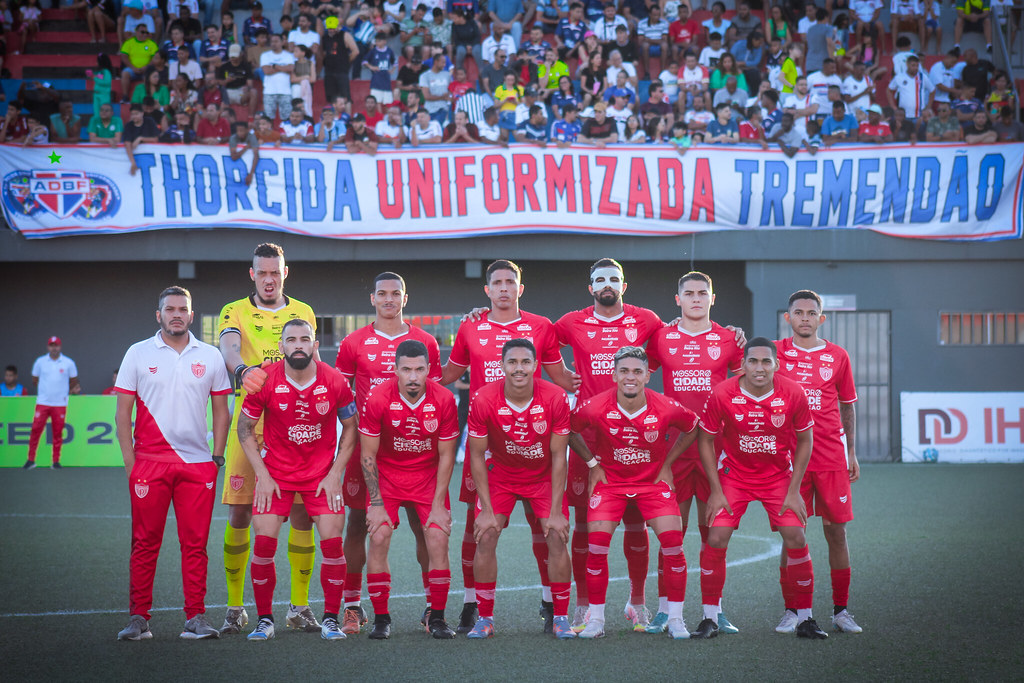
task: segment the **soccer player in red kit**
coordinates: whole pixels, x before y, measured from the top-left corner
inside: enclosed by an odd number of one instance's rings
[[[770,340],[757,336],[746,345],[741,375],[726,380],[714,388],[705,405],[698,442],[701,458],[710,486],[707,504],[707,518],[710,528],[707,546],[701,556],[701,583],[704,618],[693,634],[694,638],[711,638],[717,635],[719,607],[726,574],[726,551],[730,538],[751,501],[761,501],[772,525],[781,535],[787,560],[787,608],[796,608],[798,619],[797,636],[809,638],[828,638],[812,618],[813,568],[805,536],[806,510],[800,491],[800,485],[810,459],[814,421],[803,389],[793,381],[775,374],[778,367],[776,349]],[[716,447],[716,437],[721,437],[724,450],[721,457]]]
[[[815,422],[813,447],[807,473],[802,481],[801,490],[808,513],[822,518],[824,536],[828,545],[834,610],[833,625],[840,632],[861,633],[862,629],[847,610],[851,572],[851,564],[845,524],[853,519],[851,492],[851,484],[859,479],[859,467],[854,448],[856,390],[849,356],[843,348],[818,336],[818,328],[825,322],[820,295],[810,290],[800,290],[790,296],[785,318],[793,330],[793,337],[775,341],[780,362],[779,374],[795,381],[804,388]],[[796,615],[787,609],[776,631],[790,633],[796,628]],[[784,555],[780,570],[780,583],[784,589],[789,585],[785,578],[786,565]]]
[[[301,494],[303,504],[319,531],[322,559],[320,575],[325,604],[320,637],[332,641],[346,638],[337,621],[341,606],[346,567],[342,544],[344,509],[342,498],[342,472],[353,451],[356,438],[356,406],[347,381],[334,368],[313,358],[318,347],[311,324],[298,318],[284,322],[279,346],[283,359],[264,368],[267,376],[262,388],[246,396],[238,423],[239,441],[256,474],[252,522],[255,535],[250,572],[259,620],[248,640],[259,641],[275,637],[272,603],[276,582],[275,555],[280,527],[292,508],[296,494]],[[264,417],[264,452],[258,450],[254,429],[259,418]],[[344,426],[339,444],[337,439],[336,419]]]
[[[502,379],[501,347],[506,341],[516,338],[530,338],[536,348],[539,364],[537,372],[543,367],[553,382],[568,392],[574,392],[579,378],[566,368],[560,354],[553,324],[546,318],[519,309],[519,300],[524,290],[521,280],[522,271],[519,266],[509,260],[498,260],[488,265],[484,289],[492,307],[466,319],[458,329],[448,361],[443,369],[442,384],[451,384],[470,368],[470,397],[487,384]],[[466,634],[476,624],[477,612],[472,562],[477,548],[473,532],[476,497],[475,488],[468,457],[463,466],[460,501],[467,503],[467,519],[462,545],[462,567],[465,590],[464,605],[457,631]],[[550,632],[553,622],[552,601],[546,567],[547,557],[547,543],[534,515],[528,512],[527,520],[531,527],[534,553],[541,576],[542,590],[542,612],[545,617],[545,631]]]
[[[117,394],[116,421],[118,439],[131,487],[132,537],[129,571],[130,622],[118,635],[118,640],[141,640],[153,637],[149,625],[153,583],[169,507],[173,501],[180,545],[186,621],[181,637],[187,639],[219,638],[220,632],[206,621],[204,603],[207,581],[207,545],[215,496],[217,468],[211,455],[223,456],[231,417],[226,397],[231,393],[230,379],[217,349],[196,339],[188,330],[193,318],[190,292],[180,287],[169,287],[160,294],[156,316],[160,329],[154,337],[134,344],[126,353],[114,388]],[[213,455],[207,443],[206,403],[212,402]],[[132,422],[133,407],[138,408],[134,426]]]
[[[410,518],[410,525],[421,525],[428,557],[427,581],[431,608],[427,620],[428,631],[437,639],[452,639],[456,634],[446,623],[444,614],[451,578],[448,556],[448,539],[451,529],[451,514],[447,492],[454,466],[459,434],[456,403],[452,393],[430,378],[431,361],[427,346],[420,341],[408,339],[398,345],[393,355],[394,377],[374,388],[364,404],[360,417],[361,462],[368,499],[366,518],[370,540],[367,562],[367,583],[375,615],[374,626],[368,638],[382,640],[390,637],[391,619],[388,604],[391,586],[391,578],[388,554],[394,529],[398,527],[400,506],[416,512]]]
[[[436,380],[441,378],[438,343],[435,338],[423,330],[404,321],[403,311],[408,299],[405,281],[398,273],[384,272],[376,276],[369,301],[375,310],[375,318],[372,323],[347,335],[341,344],[335,366],[345,377],[353,381],[357,407],[361,412],[372,389],[394,376],[395,353],[397,346],[407,340],[418,340],[427,346],[429,358],[430,378]],[[360,604],[363,567],[366,561],[367,513],[366,490],[357,442],[355,451],[345,471],[343,496],[349,511],[344,547],[348,570],[345,583],[344,612],[342,630],[347,634],[357,633],[368,618]],[[417,518],[415,508],[406,508],[410,526],[416,540],[417,554],[429,607],[428,560],[421,521]]]
[[[664,393],[697,414],[702,412],[706,400],[712,389],[727,378],[729,372],[738,373],[742,360],[742,346],[734,342],[734,332],[712,321],[710,316],[715,300],[711,278],[703,272],[691,271],[680,278],[675,300],[681,311],[678,324],[657,330],[648,343],[647,350],[652,369],[663,368]],[[705,524],[707,498],[709,490],[707,478],[702,468],[697,444],[693,444],[673,464],[674,487],[683,524],[683,533],[685,537],[692,498],[697,498],[697,517],[702,547],[706,545],[709,526]],[[659,609],[646,632],[651,633],[664,632],[667,621],[667,602],[663,582],[663,558],[659,557]],[[719,613],[719,633],[735,633],[739,631]]]
[[[647,388],[650,377],[647,355],[641,347],[625,346],[614,354],[613,367],[616,386],[597,395],[577,408],[572,416],[572,446],[589,467],[589,550],[586,570],[591,613],[579,637],[590,639],[604,637],[605,601],[608,582],[608,553],[612,535],[629,503],[635,504],[658,538],[664,558],[668,611],[667,631],[674,640],[690,637],[683,618],[683,605],[686,583],[686,564],[683,549],[682,524],[672,486],[672,462],[694,441],[698,416],[675,401]],[[589,429],[594,435],[593,450],[581,438],[580,433]]]
[[[467,637],[475,639],[492,637],[494,633],[493,614],[497,573],[496,545],[518,499],[528,503],[538,520],[547,544],[552,597],[552,632],[558,639],[575,638],[568,619],[571,567],[567,546],[569,533],[568,510],[563,497],[566,478],[566,451],[570,427],[568,400],[565,391],[549,382],[535,378],[538,352],[528,339],[511,339],[501,349],[503,378],[480,389],[473,398],[468,425],[468,444],[472,472],[477,494],[475,525],[476,551],[473,566],[480,617]]]
[[[581,376],[581,385],[576,398],[578,404],[614,386],[612,358],[618,349],[627,345],[643,346],[663,324],[658,315],[647,309],[624,303],[622,298],[627,287],[622,266],[612,258],[601,258],[591,266],[589,290],[594,302],[593,306],[565,314],[555,324],[559,342],[572,348],[574,366]],[[630,596],[624,610],[626,618],[632,622],[634,630],[643,631],[650,622],[650,614],[646,607],[645,588],[649,565],[649,540],[643,517],[635,505],[628,505],[624,516],[623,550],[626,558],[630,585]],[[588,602],[586,570],[588,547],[588,493],[588,473],[581,457],[569,457],[568,503],[574,507],[575,523],[572,539],[573,572],[576,577],[577,603],[572,626],[578,633],[584,626]],[[584,439],[592,442],[593,435],[585,432]]]

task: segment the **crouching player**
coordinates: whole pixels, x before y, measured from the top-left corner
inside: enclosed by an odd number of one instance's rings
[[[672,463],[696,438],[697,415],[675,401],[647,388],[650,374],[646,352],[639,347],[625,346],[614,354],[613,376],[617,387],[598,394],[575,410],[572,416],[572,446],[590,468],[590,493],[588,518],[589,548],[586,579],[590,600],[590,616],[580,638],[604,637],[604,611],[608,580],[608,553],[612,535],[630,501],[634,502],[659,539],[664,560],[664,583],[668,601],[667,631],[674,640],[690,637],[682,616],[686,584],[686,564],[683,552],[682,523],[672,485]],[[593,454],[578,434],[588,428],[595,437]],[[683,432],[670,448],[669,434]]]
[[[751,501],[762,502],[772,526],[782,535],[787,561],[786,578],[789,582],[786,608],[797,612],[797,636],[809,638],[828,638],[812,618],[813,570],[804,530],[807,514],[800,487],[811,454],[813,421],[805,393],[799,384],[776,374],[778,368],[776,347],[769,339],[759,337],[750,341],[745,348],[742,367],[744,374],[729,379],[718,385],[708,398],[701,421],[698,450],[711,488],[707,503],[708,544],[701,558],[701,577],[704,617],[692,637],[711,638],[717,636],[719,607],[726,574],[726,550],[731,536]],[[724,440],[724,455],[720,458],[715,450],[715,439],[719,435]]]
[[[477,545],[473,566],[479,618],[467,637],[475,639],[490,638],[494,633],[493,613],[497,572],[496,544],[518,499],[528,503],[537,517],[547,544],[553,608],[553,634],[560,639],[575,638],[568,617],[571,565],[567,545],[569,536],[568,509],[564,497],[567,465],[566,452],[570,428],[568,399],[564,391],[550,382],[535,378],[538,362],[536,349],[529,339],[511,339],[502,346],[502,369],[504,377],[481,388],[472,399],[468,425],[471,471],[477,494],[474,535]]]
[[[354,398],[347,382],[333,367],[312,359],[318,346],[310,323],[298,318],[284,323],[279,347],[284,359],[266,367],[267,378],[260,391],[246,396],[238,423],[238,435],[241,446],[254,469],[257,481],[253,506],[253,525],[256,535],[251,564],[251,576],[259,622],[247,639],[258,641],[274,637],[272,602],[276,579],[274,559],[281,525],[291,509],[296,493],[302,494],[303,504],[319,530],[322,551],[321,580],[325,601],[321,637],[330,640],[345,639],[337,620],[341,605],[346,565],[341,543],[344,524],[341,474],[354,449],[356,425]],[[261,458],[254,433],[255,424],[264,416],[264,452]],[[337,448],[336,418],[344,428]]]
[[[369,639],[382,640],[390,637],[391,621],[388,604],[392,584],[388,556],[392,535],[399,522],[399,508],[404,506],[412,513],[409,518],[422,521],[428,560],[430,610],[426,626],[435,639],[452,639],[456,634],[446,623],[444,614],[451,580],[448,556],[448,540],[451,530],[450,502],[447,495],[460,434],[454,395],[429,378],[431,363],[426,344],[416,340],[405,340],[395,350],[394,377],[374,388],[365,402],[360,420],[360,460],[367,489],[368,505],[366,516],[369,541],[367,582],[375,617]]]

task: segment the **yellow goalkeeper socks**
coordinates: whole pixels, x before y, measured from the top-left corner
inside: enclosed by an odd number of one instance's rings
[[[289,532],[288,553],[291,575],[291,603],[298,606],[309,605],[309,589],[315,558],[315,548],[313,530],[298,530],[291,527]]]
[[[224,562],[227,590],[227,605],[233,607],[239,607],[243,605],[243,595],[247,568],[250,552],[250,528],[239,529],[232,527],[229,522],[225,527],[224,542]]]

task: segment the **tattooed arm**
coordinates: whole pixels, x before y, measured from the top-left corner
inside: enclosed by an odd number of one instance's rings
[[[380,444],[380,437],[373,437],[360,433],[360,462],[364,477],[369,505],[366,519],[368,532],[371,536],[383,525],[391,526],[390,520],[384,506],[379,485],[379,472],[377,464],[377,455]]]

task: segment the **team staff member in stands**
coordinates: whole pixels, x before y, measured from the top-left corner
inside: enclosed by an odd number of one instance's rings
[[[257,290],[247,297],[223,306],[219,320],[220,348],[227,369],[234,374],[239,388],[251,393],[260,390],[267,376],[261,366],[280,359],[279,342],[284,323],[297,318],[307,321],[316,331],[313,310],[304,303],[284,296],[284,284],[288,271],[282,247],[271,243],[256,246],[249,274]],[[248,462],[235,434],[245,392],[236,395],[233,423],[227,449],[222,502],[229,506],[224,542],[224,563],[228,590],[227,613],[220,633],[229,634],[240,633],[249,619],[243,607],[243,592],[249,555],[253,497],[256,484],[254,471]],[[312,522],[302,504],[297,504],[290,518],[288,553],[291,569],[291,604],[287,618],[288,626],[316,632],[320,628],[308,606],[308,591],[315,555]],[[253,431],[258,444],[262,448],[262,423],[258,422]]]

